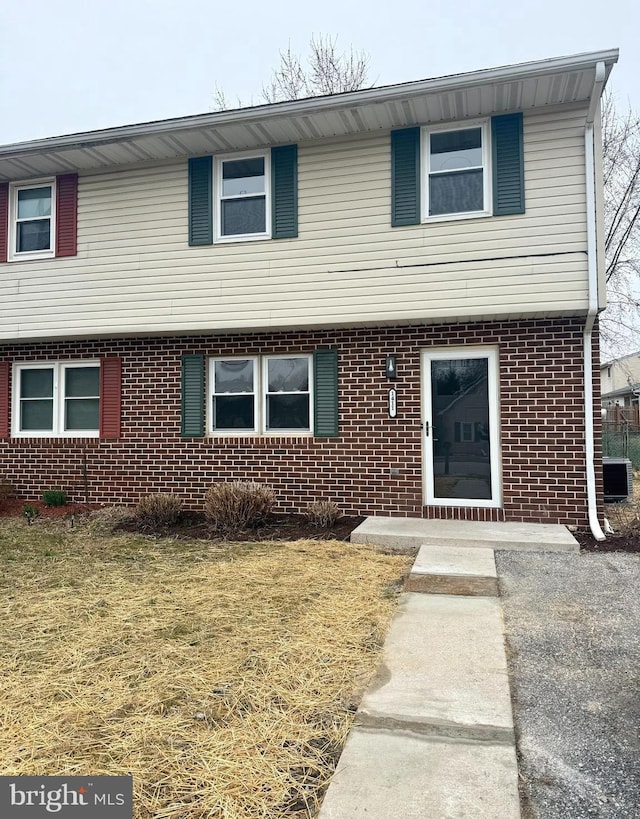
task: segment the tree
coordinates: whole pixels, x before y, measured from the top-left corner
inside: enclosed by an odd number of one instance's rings
[[[280,53],[280,65],[273,70],[269,82],[261,87],[261,102],[272,103],[314,96],[332,94],[361,89],[367,84],[370,56],[364,52],[356,51],[351,46],[347,52],[337,52],[337,36],[321,35],[312,35],[309,46],[309,52],[304,60],[288,46],[287,50]],[[216,86],[214,100],[217,110],[228,110],[229,106],[224,92]],[[238,99],[238,106],[243,104]]]
[[[602,315],[600,324],[603,351],[607,359],[640,349],[640,118],[630,108],[620,114],[616,109],[613,98],[609,94],[604,97],[602,116],[606,277],[608,306]]]

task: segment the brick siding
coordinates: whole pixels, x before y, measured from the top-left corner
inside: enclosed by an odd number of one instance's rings
[[[0,474],[15,485],[23,498],[36,498],[48,487],[65,488],[74,501],[85,500],[85,467],[89,502],[130,504],[149,491],[173,491],[182,496],[187,506],[198,508],[207,485],[216,480],[247,479],[267,482],[275,488],[282,511],[301,511],[313,499],[336,500],[345,513],[543,522],[587,526],[582,365],[582,319],[466,323],[443,325],[166,338],[117,339],[0,345],[0,360],[18,361],[55,360],[117,356],[122,359],[122,437],[118,440],[33,438],[0,440]],[[340,435],[336,438],[258,436],[191,439],[180,438],[180,358],[185,352],[224,356],[312,352],[315,348],[329,346],[339,349]],[[503,509],[423,507],[420,384],[420,350],[447,345],[498,345],[500,364],[500,401]],[[385,359],[390,353],[398,356],[398,417],[388,418]],[[594,347],[594,413],[597,464],[601,456],[597,341]],[[601,470],[597,469],[598,493],[602,497]]]

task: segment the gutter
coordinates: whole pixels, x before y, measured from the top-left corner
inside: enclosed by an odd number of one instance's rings
[[[594,430],[592,339],[593,328],[598,312],[598,289],[596,207],[594,132],[594,120],[606,79],[605,63],[599,60],[596,65],[595,76],[588,109],[585,127],[585,160],[587,228],[588,278],[588,310],[583,335],[584,375],[585,443],[588,513],[589,525],[594,538],[600,542],[606,539],[597,516],[597,502],[595,476]]]

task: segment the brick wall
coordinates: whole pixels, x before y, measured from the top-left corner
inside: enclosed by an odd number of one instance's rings
[[[0,441],[0,473],[17,486],[23,498],[38,498],[45,487],[65,487],[74,500],[84,501],[86,471],[89,502],[130,503],[146,492],[171,490],[180,494],[189,506],[197,507],[208,484],[221,479],[252,479],[273,484],[283,510],[299,510],[314,499],[335,499],[348,514],[420,515],[550,522],[586,525],[582,360],[582,319],[479,323],[310,332],[56,342],[0,346],[0,360],[22,361],[119,355],[123,364],[122,438],[114,442],[91,439],[13,439]],[[340,434],[339,438],[274,437],[182,439],[180,435],[180,359],[182,354],[231,355],[306,353],[325,346],[338,347],[340,356]],[[500,357],[500,406],[504,504],[501,510],[422,508],[420,373],[420,351],[434,345],[498,345]],[[398,355],[398,417],[388,418],[384,365],[387,354]],[[598,367],[594,379],[598,457],[600,427]]]

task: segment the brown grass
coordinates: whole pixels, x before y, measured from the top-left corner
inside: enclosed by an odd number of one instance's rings
[[[411,562],[406,556],[389,556],[340,542],[299,541],[294,543],[225,544],[92,534],[85,524],[68,531],[61,522],[0,521],[1,600],[0,635],[0,767],[5,775],[68,775],[133,774],[135,819],[215,817],[312,817],[351,725],[355,703],[374,670],[381,642],[394,608],[396,584]]]

